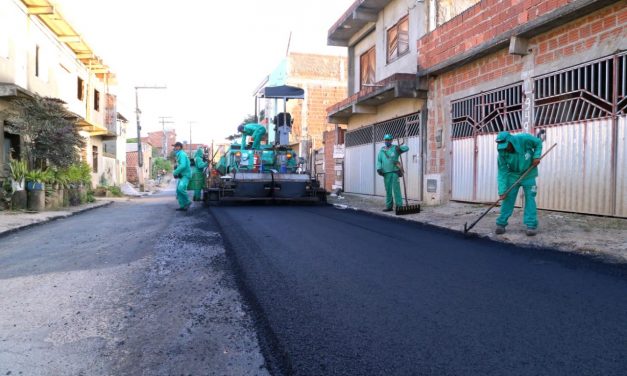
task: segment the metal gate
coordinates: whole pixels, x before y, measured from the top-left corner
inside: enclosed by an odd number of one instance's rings
[[[415,113],[407,116],[390,120],[354,130],[346,133],[345,170],[345,192],[382,196],[386,195],[382,178],[376,174],[376,157],[383,144],[382,140],[385,134],[392,134],[395,138],[402,137],[410,148],[409,152],[402,154],[408,195],[409,199],[422,200],[422,170],[420,128],[420,113]]]
[[[497,195],[496,177],[497,171],[497,153],[495,145],[496,134],[501,131],[520,132],[522,128],[522,113],[523,97],[522,82],[457,101],[452,103],[452,152],[452,199],[461,201],[484,202],[493,201]]]
[[[496,185],[497,154],[494,139],[498,131],[505,130],[517,132],[521,130],[523,106],[533,103],[527,111],[533,115],[532,132],[542,129],[546,130],[546,145],[558,144],[557,148],[542,161],[538,183],[538,207],[545,209],[627,217],[627,174],[624,167],[627,162],[627,55],[619,54],[534,78],[533,99],[524,97],[521,83],[452,103],[453,127],[453,161],[452,196],[453,200],[481,202],[492,201],[497,198]]]

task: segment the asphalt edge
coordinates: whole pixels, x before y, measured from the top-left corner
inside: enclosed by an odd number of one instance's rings
[[[14,234],[31,228],[49,223],[54,221],[64,219],[93,210],[110,206],[115,201],[108,201],[101,205],[93,206],[88,207],[73,211],[68,214],[53,217],[37,222],[31,223],[21,226],[10,229],[0,233],[0,238],[6,237]]]
[[[463,230],[456,230],[452,228],[430,223],[414,220],[400,216],[393,216],[343,204],[338,204],[346,208],[339,208],[334,204],[328,204],[338,210],[352,210],[367,215],[405,223],[412,225],[430,228],[440,232],[470,239],[475,239],[490,243],[519,248],[531,256],[548,256],[558,261],[572,263],[582,266],[584,261],[592,264],[597,271],[600,267],[607,273],[625,278],[627,275],[627,263],[623,260],[617,257],[613,257],[608,254],[600,254],[586,253],[576,250],[572,251],[562,250],[558,248],[525,244],[519,244],[502,240],[485,235],[474,233],[464,233]]]

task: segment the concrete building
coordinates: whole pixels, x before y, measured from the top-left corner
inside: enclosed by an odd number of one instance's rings
[[[113,185],[120,186],[126,182],[126,145],[128,121],[124,116],[117,112],[117,121],[116,136],[114,137],[106,138],[103,142],[103,160],[104,166],[103,179],[107,185]]]
[[[290,143],[300,156],[308,156],[310,151],[322,147],[323,141],[323,132],[334,125],[328,123],[326,108],[346,96],[347,74],[347,62],[345,57],[291,52],[267,78],[263,81],[258,90],[268,87],[286,85],[299,87],[305,91],[305,100],[292,100],[288,101],[286,108],[294,120],[290,139]],[[274,100],[267,100],[262,103],[261,107],[264,111],[265,118],[273,119]],[[279,113],[284,109],[280,106]]]
[[[410,189],[409,197],[419,198],[429,205],[450,201],[488,202],[497,199],[495,135],[502,130],[534,133],[546,130],[546,148],[556,142],[558,147],[541,163],[537,204],[539,208],[625,217],[627,213],[627,175],[624,166],[627,161],[627,110],[625,101],[627,84],[627,1],[566,0],[546,1],[537,0],[429,1],[424,2],[357,0],[329,31],[329,43],[349,47],[349,69],[353,82],[349,84],[349,98],[329,108],[331,121],[349,124],[346,139],[346,191],[382,195],[376,181],[373,188],[374,165],[370,151],[386,130],[385,123],[373,123],[373,118],[395,118],[401,130],[394,130],[394,122],[388,127],[396,136],[414,120],[419,126],[419,153],[409,152],[411,173],[420,168],[420,190]],[[394,18],[401,18],[408,16],[409,55],[416,51],[408,64],[393,70],[389,57],[395,43]],[[400,98],[405,91],[392,74],[410,73],[410,66],[417,63],[413,80],[417,99]],[[401,104],[417,111],[409,119]],[[375,58],[368,56],[369,46],[374,46]],[[412,164],[415,157],[419,159],[417,167]],[[369,69],[372,60],[376,69]]]
[[[58,98],[65,102],[68,109],[76,115],[78,119],[76,126],[80,128],[80,133],[85,139],[86,145],[80,157],[93,167],[92,181],[95,186],[101,181],[104,170],[102,159],[104,138],[117,137],[116,97],[112,90],[115,83],[115,76],[76,31],[48,0],[2,0],[0,4],[0,110],[7,107],[11,98],[18,96],[31,96],[35,93],[44,96]],[[0,119],[0,156],[2,164],[6,166],[10,148],[19,149],[20,139],[19,135],[11,134],[4,126],[4,119]],[[6,173],[6,169],[0,169],[0,176]]]
[[[404,155],[404,159],[409,199],[421,199],[423,150],[421,138],[423,130],[421,123],[426,103],[426,88],[417,84],[416,76],[418,51],[415,41],[428,30],[428,4],[404,0],[357,0],[328,31],[328,45],[348,47],[348,97],[328,107],[329,122],[347,126],[344,171],[344,191],[372,195],[385,195],[383,181],[376,175],[375,168],[376,153],[383,143],[383,136],[388,133],[403,138],[410,148],[410,152]]]

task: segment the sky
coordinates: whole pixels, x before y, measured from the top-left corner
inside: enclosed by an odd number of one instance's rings
[[[166,85],[167,90],[139,90],[139,105],[141,112],[142,136],[148,131],[161,130],[160,117],[169,117],[174,123],[165,126],[175,128],[180,141],[189,141],[190,123],[193,143],[223,142],[225,137],[236,132],[236,127],[249,114],[254,112],[253,92],[263,79],[277,67],[285,55],[291,31],[290,51],[344,55],[348,54],[346,48],[330,47],[325,44],[328,30],[355,0],[237,0],[233,1],[173,0],[57,0],[58,9],[118,77],[118,109],[129,121],[129,138],[136,135],[134,86]]]

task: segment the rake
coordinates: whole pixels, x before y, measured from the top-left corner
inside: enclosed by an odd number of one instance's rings
[[[496,207],[501,200],[500,196],[499,199],[496,201],[482,214],[472,223],[471,223],[469,227],[467,221],[464,225],[464,233],[466,234],[484,217],[495,207]],[[503,195],[507,196],[511,190],[527,176],[532,170],[535,166],[532,165],[521,175],[519,179],[508,188]],[[542,160],[557,144],[556,142],[538,159]]]
[[[403,187],[404,191],[405,205],[401,206],[397,205],[395,209],[395,215],[403,215],[420,213],[420,204],[413,205],[409,205],[407,194],[407,190],[406,186],[402,155],[399,158],[402,175]],[[398,146],[400,149],[400,141],[397,140]]]

